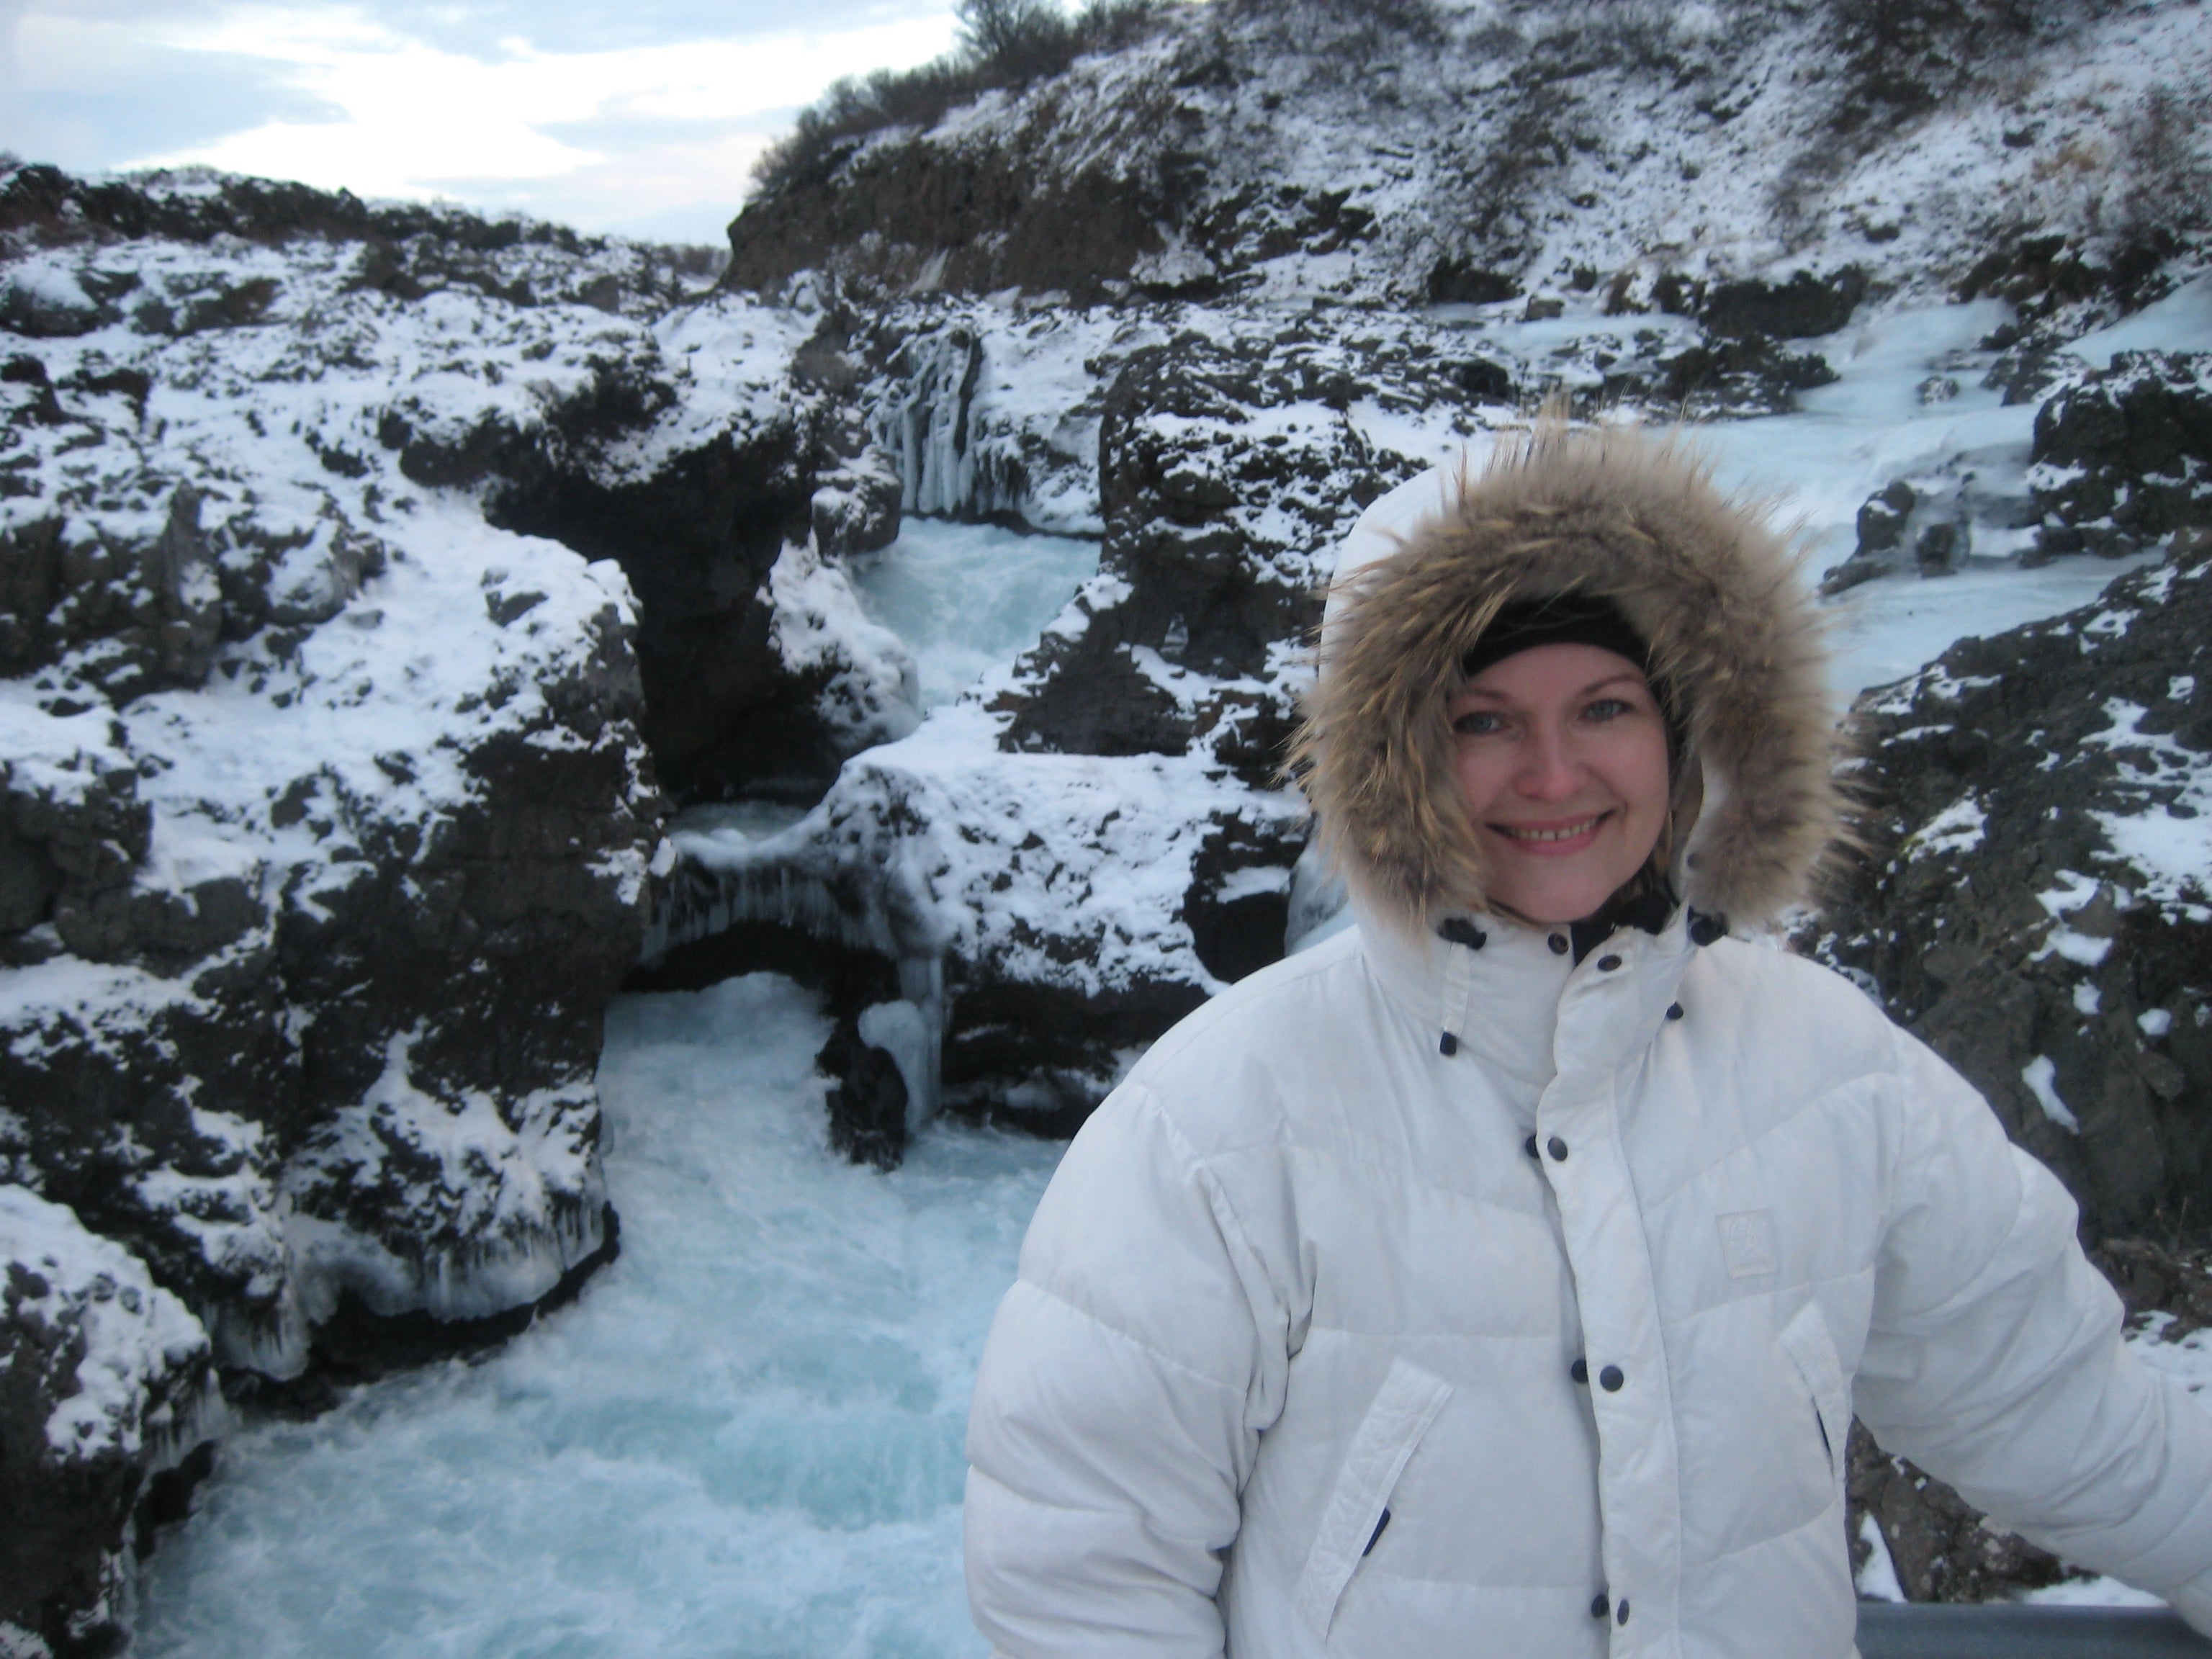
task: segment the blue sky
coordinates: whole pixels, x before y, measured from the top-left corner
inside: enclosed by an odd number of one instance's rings
[[[198,162],[380,197],[441,197],[483,207],[515,208],[581,228],[719,244],[761,149],[836,76],[921,62],[949,48],[954,38],[951,0],[0,0],[0,149],[81,171]]]

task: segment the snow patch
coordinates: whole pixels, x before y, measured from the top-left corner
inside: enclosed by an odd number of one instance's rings
[[[1971,793],[1933,817],[1907,841],[1905,851],[1908,860],[1938,855],[1961,855],[1971,853],[1982,843],[1987,813]]]
[[[2076,1134],[2081,1133],[2081,1123],[2058,1094],[2055,1084],[2056,1065],[2049,1057],[2039,1055],[2022,1069],[2021,1078],[2047,1118],[2069,1132]]]
[[[1892,1553],[1875,1516],[1870,1512],[1862,1512],[1858,1535],[1869,1549],[1867,1560],[1856,1575],[1856,1587],[1861,1599],[1901,1604],[1908,1600],[1896,1571]]]

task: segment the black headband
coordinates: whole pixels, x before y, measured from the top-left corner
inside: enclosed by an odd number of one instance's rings
[[[1462,676],[1470,679],[1498,661],[1527,650],[1555,644],[1584,644],[1604,649],[1623,657],[1649,674],[1649,651],[1644,641],[1611,599],[1572,592],[1514,601],[1503,607],[1474,646],[1462,657]]]

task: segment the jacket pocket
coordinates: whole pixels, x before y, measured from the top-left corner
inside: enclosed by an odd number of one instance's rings
[[[1453,1390],[1449,1384],[1402,1359],[1395,1360],[1355,1433],[1323,1510],[1318,1530],[1297,1588],[1295,1604],[1299,1615],[1325,1640],[1344,1589],[1376,1535],[1387,1503],[1406,1465]]]
[[[1794,1362],[1809,1394],[1830,1464],[1830,1471],[1838,1501],[1843,1498],[1847,1473],[1846,1446],[1852,1416],[1848,1389],[1832,1340],[1817,1301],[1810,1301],[1783,1328],[1778,1343]]]

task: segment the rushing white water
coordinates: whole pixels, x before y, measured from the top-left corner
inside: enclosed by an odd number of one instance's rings
[[[757,975],[696,993],[623,998],[611,1012],[602,1071],[610,1192],[623,1218],[623,1253],[580,1298],[478,1366],[452,1363],[362,1388],[313,1423],[263,1425],[229,1439],[195,1519],[164,1541],[147,1566],[137,1655],[197,1659],[370,1659],[370,1656],[680,1659],[684,1656],[930,1656],[980,1653],[960,1585],[958,1522],[966,1401],[983,1334],[1059,1146],[942,1124],[926,1129],[902,1170],[888,1176],[851,1166],[828,1151],[814,1054],[828,1032],[807,994],[784,980]]]
[[[1091,541],[909,516],[891,546],[854,564],[851,581],[871,619],[898,634],[915,658],[925,710],[952,701],[985,672],[1031,646],[1098,566],[1099,544]]]

